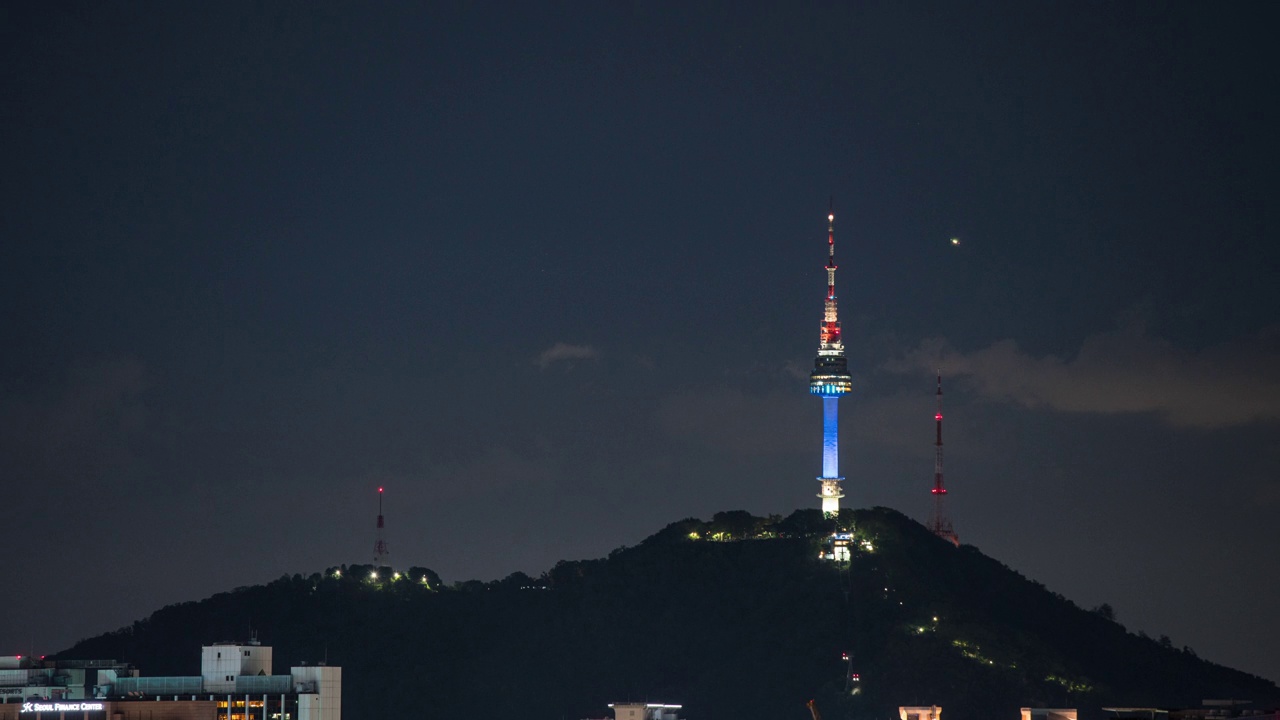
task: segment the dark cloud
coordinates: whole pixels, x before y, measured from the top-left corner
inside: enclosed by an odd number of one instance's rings
[[[600,357],[600,353],[595,347],[588,345],[575,345],[562,342],[558,342],[539,354],[534,363],[541,369],[546,369],[556,363],[577,360],[595,360]]]
[[[1067,412],[1112,414],[1149,412],[1175,427],[1222,428],[1280,419],[1280,378],[1275,369],[1280,363],[1280,332],[1273,330],[1192,352],[1138,330],[1124,329],[1088,337],[1074,358],[1066,359],[1050,355],[1036,357],[1021,350],[1015,340],[1004,340],[970,353],[959,350],[943,339],[924,340],[917,349],[885,367],[894,371],[942,370],[943,375],[966,377],[983,397],[1033,408],[1044,407]]]

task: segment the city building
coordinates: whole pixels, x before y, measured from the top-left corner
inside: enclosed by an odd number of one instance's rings
[[[113,684],[120,677],[136,676],[138,671],[127,664],[111,660],[57,660],[19,656],[0,657],[0,702],[14,702],[30,699],[57,700],[81,700],[98,696],[99,688]]]
[[[1280,710],[1253,708],[1251,701],[1235,699],[1203,699],[1200,708],[1109,707],[1102,708],[1113,718],[1127,720],[1233,720],[1239,718],[1247,718],[1251,720],[1280,720]]]
[[[614,710],[614,720],[680,720],[676,712],[683,706],[679,705],[656,703],[612,703],[608,706]]]
[[[341,720],[341,668],[322,665],[291,667],[289,675],[272,675],[272,648],[253,641],[246,643],[221,643],[201,648],[201,676],[145,677],[131,667],[110,661],[56,661],[48,678],[66,677],[70,683],[77,677],[72,671],[79,669],[85,673],[82,694],[72,695],[66,685],[37,686],[30,681],[46,679],[38,674],[6,676],[10,669],[0,669],[0,686],[6,689],[26,683],[18,693],[5,693],[0,708],[0,720]]]
[[[819,558],[841,562],[848,562],[852,555],[852,549],[855,541],[853,533],[847,531],[839,530],[834,532],[824,540],[819,550]]]
[[[942,709],[940,706],[899,706],[900,720],[940,720]]]
[[[1073,708],[1069,709],[1059,708],[1029,708],[1025,707],[1020,709],[1021,715],[1021,720],[1078,720],[1077,715],[1077,710]]]

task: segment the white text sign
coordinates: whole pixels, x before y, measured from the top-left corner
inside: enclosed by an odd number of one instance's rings
[[[69,703],[61,702],[45,703],[27,702],[22,705],[20,713],[57,712],[72,712],[103,711],[105,706],[103,702],[73,702]]]

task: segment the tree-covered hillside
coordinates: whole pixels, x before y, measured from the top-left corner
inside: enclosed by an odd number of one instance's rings
[[[1020,706],[1080,707],[1083,717],[1097,716],[1101,705],[1189,706],[1205,698],[1247,698],[1264,707],[1280,705],[1280,689],[1269,681],[1203,661],[1191,653],[1128,632],[1105,611],[1086,611],[968,546],[955,548],[895,511],[880,508],[842,513],[839,524],[855,531],[852,560],[844,566],[817,559],[822,541],[834,526],[816,511],[799,511],[786,518],[756,518],[741,512],[720,513],[710,522],[687,520],[674,523],[635,547],[618,549],[603,559],[560,563],[536,579],[517,573],[499,582],[444,585],[430,570],[345,566],[164,608],[132,626],[78,643],[63,657],[110,657],[132,661],[147,675],[198,674],[200,644],[245,639],[251,629],[275,650],[276,670],[323,659],[344,669],[344,717],[354,720],[388,717],[561,718],[600,717],[609,702],[632,699],[683,703],[690,720],[806,718],[805,700],[816,698],[826,718],[890,718],[901,704],[940,704],[949,720],[1014,719]],[[847,682],[847,669],[859,675],[859,683]]]

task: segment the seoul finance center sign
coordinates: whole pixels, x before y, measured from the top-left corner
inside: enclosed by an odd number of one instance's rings
[[[101,702],[54,702],[50,703],[24,702],[20,710],[20,714],[29,713],[54,712],[77,712],[100,711],[104,710],[105,704]]]

